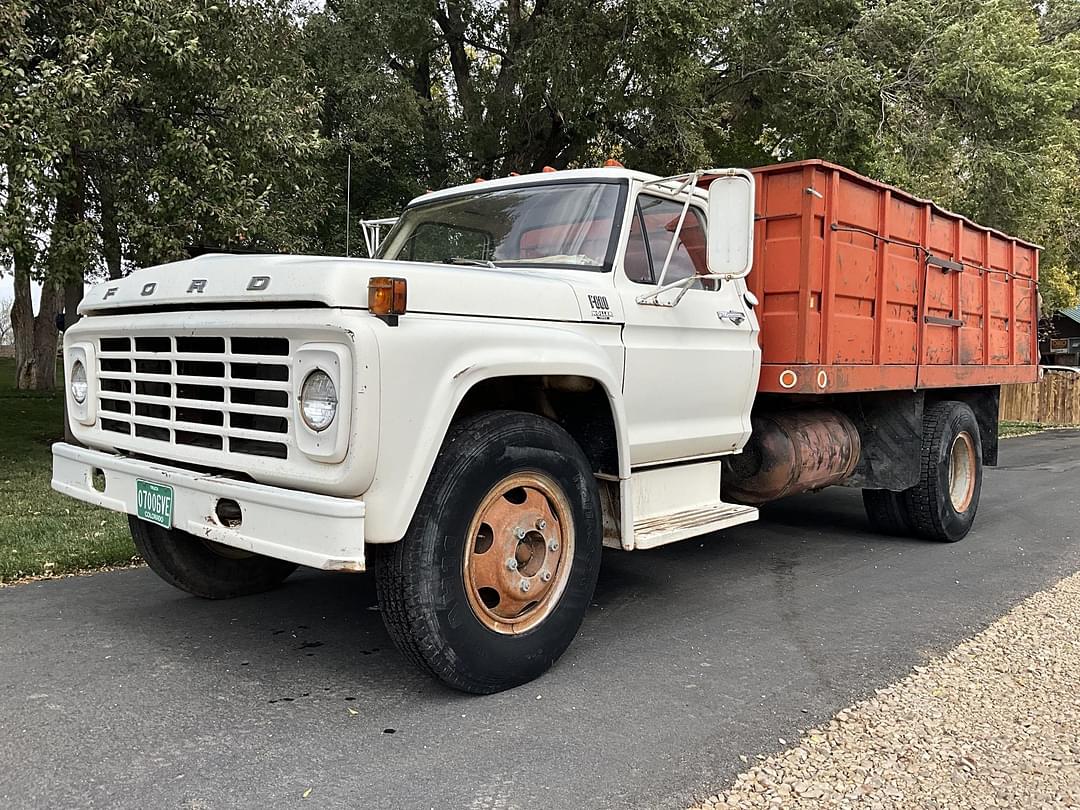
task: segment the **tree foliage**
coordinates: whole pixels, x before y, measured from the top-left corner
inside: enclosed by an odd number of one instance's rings
[[[760,164],[777,160],[823,157],[895,184],[983,223],[1046,245],[1044,264],[1055,269],[1053,305],[1072,300],[1080,277],[1080,244],[1076,226],[1080,218],[1080,135],[1077,118],[1080,101],[1080,4],[1073,2],[1034,6],[1020,0],[896,0],[870,3],[842,0],[821,4],[784,0],[744,6],[731,25],[723,46],[731,61],[714,82],[714,96],[727,123],[710,143],[712,157],[720,162]]]
[[[363,191],[354,203],[363,214],[386,214],[423,187],[551,167],[598,163],[612,155],[641,170],[670,172],[697,165],[759,165],[785,159],[826,158],[888,181],[990,225],[1046,245],[1045,264],[1054,267],[1053,303],[1068,302],[1080,278],[1080,252],[1076,224],[1080,216],[1080,144],[1076,115],[1080,98],[1079,4],[1074,0],[1035,5],[1021,0],[760,0],[756,2],[515,0],[493,3],[476,0],[331,0],[306,26],[305,37],[324,96],[323,131],[335,144],[334,171],[341,172],[348,151],[358,162]]]
[[[50,387],[55,312],[65,308],[70,324],[85,276],[122,274],[123,268],[179,258],[192,246],[205,245],[297,250],[314,250],[324,196],[318,163],[324,143],[318,128],[319,105],[299,44],[300,30],[290,4],[273,0],[247,0],[241,3],[159,0],[72,3],[8,0],[0,24],[8,37],[0,61],[0,192],[4,205],[0,251],[16,275],[15,325],[17,346],[34,350],[17,354],[19,381],[23,386]],[[44,283],[39,315],[30,312],[30,279]]]

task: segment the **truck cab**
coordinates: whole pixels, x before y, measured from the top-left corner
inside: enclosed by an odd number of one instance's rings
[[[645,549],[754,520],[770,473],[786,475],[780,495],[841,482],[857,472],[862,429],[836,408],[787,409],[759,417],[755,410],[762,359],[756,296],[746,285],[755,257],[755,177],[745,170],[710,170],[663,178],[615,167],[516,176],[437,191],[412,201],[379,242],[375,258],[212,255],[145,269],[90,288],[64,341],[69,426],[77,442],[54,445],[54,489],[128,514],[135,547],[155,572],[180,589],[214,600],[276,587],[299,565],[334,571],[376,571],[383,618],[399,650],[455,689],[487,694],[531,680],[550,666],[571,642],[590,602],[604,546],[625,550]],[[977,433],[961,447],[963,508],[976,506],[982,443]]]

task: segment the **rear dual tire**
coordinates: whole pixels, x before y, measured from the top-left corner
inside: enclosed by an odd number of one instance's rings
[[[932,405],[924,414],[919,459],[919,482],[914,486],[901,492],[882,490],[863,490],[864,506],[872,527],[881,533],[895,535],[912,535],[943,542],[955,542],[964,538],[972,528],[980,498],[983,470],[981,435],[976,417],[968,405],[957,401],[944,401]]]
[[[911,525],[907,517],[901,493],[888,490],[881,490],[863,489],[862,493],[864,508],[872,528],[878,533],[895,536],[906,536],[912,533]]]

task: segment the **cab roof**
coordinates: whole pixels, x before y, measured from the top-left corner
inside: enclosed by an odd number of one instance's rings
[[[409,207],[468,193],[549,183],[558,183],[570,181],[625,180],[634,180],[644,182],[659,180],[660,176],[619,167],[572,169],[518,175],[474,182],[427,193],[410,201]]]

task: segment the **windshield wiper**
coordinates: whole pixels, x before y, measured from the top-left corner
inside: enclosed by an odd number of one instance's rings
[[[443,259],[443,263],[482,267],[490,269],[498,269],[498,265],[489,260],[482,260],[463,257],[448,257]]]

